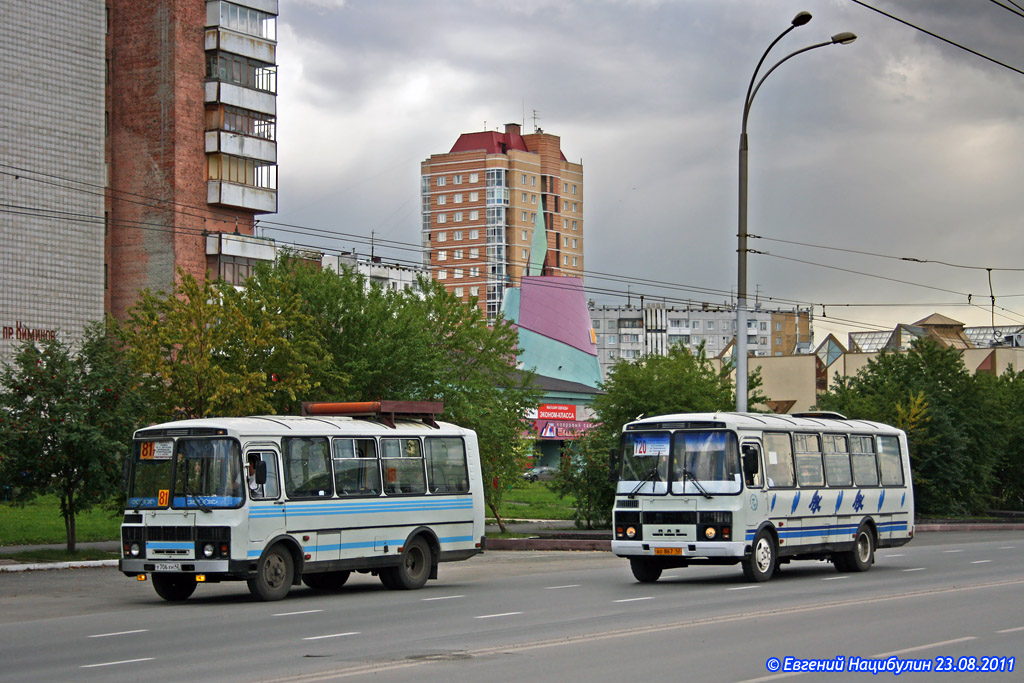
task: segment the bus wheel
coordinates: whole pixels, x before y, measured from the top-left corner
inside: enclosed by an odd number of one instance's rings
[[[289,551],[283,545],[279,544],[269,549],[261,558],[258,565],[256,577],[247,581],[250,592],[261,600],[266,601],[276,601],[284,598],[289,591],[293,578],[293,559]]]
[[[165,600],[175,602],[187,600],[194,592],[197,586],[194,575],[184,574],[153,573],[152,578],[152,583],[157,594]]]
[[[842,572],[864,572],[869,570],[874,560],[874,537],[870,529],[862,524],[858,529],[853,549],[842,553],[838,553],[834,558],[834,563],[837,569]]]
[[[742,564],[744,575],[750,580],[757,582],[763,582],[769,580],[774,573],[776,562],[776,549],[772,535],[766,530],[762,529],[754,538],[751,554],[743,560]]]
[[[320,573],[302,575],[302,581],[309,587],[318,591],[333,591],[341,589],[348,579],[350,575],[350,571],[332,571]]]
[[[421,588],[427,581],[431,572],[432,554],[429,546],[422,538],[417,537],[406,547],[398,567],[392,568],[392,580],[395,585],[387,587],[392,588],[408,590]]]
[[[634,557],[630,559],[630,567],[633,574],[637,581],[643,583],[650,583],[657,582],[662,573],[663,569],[646,558],[638,557]]]

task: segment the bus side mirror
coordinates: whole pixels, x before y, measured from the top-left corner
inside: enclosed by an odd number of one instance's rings
[[[609,453],[609,465],[608,480],[613,483],[617,482],[620,464],[619,457],[619,452],[617,448],[612,448]]]
[[[257,485],[265,485],[267,481],[267,464],[265,460],[260,460],[256,463],[255,472],[255,477]]]

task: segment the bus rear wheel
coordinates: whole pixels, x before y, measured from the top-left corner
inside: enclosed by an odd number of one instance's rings
[[[194,575],[183,574],[153,573],[152,578],[152,583],[157,594],[166,601],[178,602],[186,600],[195,592],[197,585]]]
[[[869,570],[874,561],[874,537],[869,527],[862,524],[858,529],[852,550],[833,555],[833,562],[839,572],[864,572]]]
[[[302,581],[309,587],[318,591],[335,591],[341,589],[348,579],[350,575],[350,571],[331,571],[322,573],[308,574],[303,574]]]
[[[757,533],[752,544],[750,555],[742,561],[744,575],[750,580],[757,582],[763,582],[769,580],[772,576],[776,566],[777,552],[773,536],[769,531],[763,529]]]
[[[647,558],[638,557],[630,558],[630,567],[633,574],[637,581],[643,583],[650,583],[657,582],[662,573],[663,568],[657,565]]]
[[[429,545],[420,536],[411,541],[404,551],[399,566],[391,568],[391,585],[385,584],[388,588],[406,590],[418,589],[425,585],[431,573],[432,561],[432,555]]]
[[[294,563],[290,552],[283,545],[279,544],[269,549],[261,558],[258,564],[255,578],[246,580],[251,593],[262,601],[276,601],[284,598],[290,590],[294,575]]]

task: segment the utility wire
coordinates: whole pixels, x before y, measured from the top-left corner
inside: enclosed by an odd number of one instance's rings
[[[909,22],[896,16],[869,5],[861,0],[851,0],[855,3],[923,33],[986,60],[1022,75],[1024,75],[1024,71],[988,56]]]

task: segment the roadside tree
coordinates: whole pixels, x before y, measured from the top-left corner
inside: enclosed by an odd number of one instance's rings
[[[88,327],[78,350],[58,340],[25,342],[0,373],[0,479],[13,487],[17,501],[25,502],[45,493],[56,495],[65,525],[68,552],[76,552],[76,516],[120,491],[122,463],[130,451],[132,430],[145,422],[153,393],[142,377],[135,373],[103,323]]]

